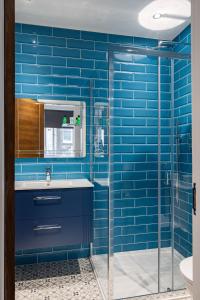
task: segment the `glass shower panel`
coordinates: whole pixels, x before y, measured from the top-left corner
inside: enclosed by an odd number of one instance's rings
[[[174,84],[171,77],[173,70],[173,62],[171,58],[159,57],[159,77],[158,81],[159,89],[159,96],[158,100],[160,104],[160,167],[159,165],[160,173],[160,194],[159,217],[159,243],[158,247],[160,248],[159,259],[159,292],[165,292],[173,289],[173,245],[172,240],[173,234],[172,230],[173,224],[173,208],[172,204],[173,194],[173,190],[171,185],[172,181],[171,180],[173,172],[173,161],[174,157],[173,152],[174,150],[173,139],[174,105],[174,93],[173,95]],[[175,258],[176,269],[178,267],[176,256]]]
[[[158,180],[158,79],[158,57],[114,52],[110,71],[113,77],[112,96],[110,100],[110,157],[111,161],[110,170],[110,193],[114,211],[114,230],[112,244],[112,249],[114,254],[113,271],[113,299],[119,299],[155,293],[158,292]]]
[[[161,126],[161,159],[160,163],[161,187],[160,211],[159,216],[160,231],[159,284],[159,291],[162,292],[173,290],[181,289],[185,287],[185,283],[179,267],[180,262],[185,257],[192,256],[192,159],[191,136],[191,76],[190,61],[185,59],[159,58],[160,65],[159,70],[159,80],[161,112],[160,124]],[[176,47],[180,50],[181,46]]]
[[[92,150],[92,168],[94,187],[94,220],[93,224],[94,230],[94,238],[92,246],[92,254],[91,259],[93,266],[95,272],[103,295],[104,295],[105,299],[109,299],[109,286],[108,279],[109,275],[108,270],[109,238],[109,192],[108,169],[109,160],[108,159],[108,103],[107,99],[101,99],[101,101],[94,99],[94,102],[91,108],[92,129],[92,134],[90,138]]]
[[[173,260],[175,261],[178,256],[179,261],[186,257],[192,256],[192,139],[191,104],[191,60],[181,60],[175,59],[174,62],[174,158],[174,183],[173,181],[174,191],[173,205],[174,215],[174,224],[173,233],[174,239],[173,241],[174,245]],[[174,289],[179,289],[185,287],[185,283],[183,281],[179,271],[174,262]],[[179,45],[176,52],[183,53],[187,50],[188,51],[184,45]]]

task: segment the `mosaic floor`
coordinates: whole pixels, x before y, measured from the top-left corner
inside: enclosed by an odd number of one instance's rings
[[[59,262],[43,263],[31,265],[16,266],[16,282],[15,284],[16,288],[15,299],[18,300],[102,300],[98,285],[90,263],[88,259],[78,259],[80,260],[63,261]]]
[[[31,265],[16,266],[16,300],[103,300],[100,293],[97,282],[90,263],[88,259],[78,259],[80,260],[63,261],[59,262],[43,263]],[[183,291],[172,292],[164,294],[132,298],[128,300],[176,300],[174,299],[183,300],[192,300],[189,296],[186,290],[181,290]]]

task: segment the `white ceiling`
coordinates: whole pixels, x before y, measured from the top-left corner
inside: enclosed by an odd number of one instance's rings
[[[152,2],[157,1],[157,0],[16,0],[16,22],[31,24],[65,28],[90,31],[116,34],[152,38],[171,40],[175,37],[189,24],[190,20],[188,19],[182,24],[167,30],[150,30],[140,25],[140,23],[138,19],[139,15],[144,8]],[[160,0],[167,4],[170,1],[191,1],[189,0]],[[175,4],[173,11],[169,13],[174,14]]]

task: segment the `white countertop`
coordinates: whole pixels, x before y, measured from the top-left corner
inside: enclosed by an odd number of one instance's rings
[[[15,190],[28,190],[47,189],[56,189],[78,188],[88,188],[93,187],[93,184],[87,179],[73,179],[69,180],[52,180],[48,183],[47,181],[15,181]]]
[[[94,182],[102,186],[109,187],[109,178],[96,178],[95,177]]]

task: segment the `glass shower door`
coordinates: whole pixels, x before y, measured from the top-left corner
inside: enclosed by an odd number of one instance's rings
[[[170,58],[164,57],[159,57],[159,63],[158,70],[159,74],[158,79],[158,83],[159,93],[158,98],[160,109],[160,119],[159,123],[160,129],[160,166],[159,164],[160,181],[159,226],[159,269],[158,280],[159,292],[165,292],[173,290],[174,270],[178,268],[179,259],[174,254],[173,240],[174,236],[173,228],[174,224],[174,211],[173,200],[175,195],[176,189],[173,185],[174,184],[176,175],[175,170],[175,165],[176,157],[174,152],[175,148],[174,123],[174,81],[172,77],[173,69],[173,60]]]
[[[161,188],[160,210],[159,215],[160,230],[159,287],[159,292],[164,292],[172,290],[177,290],[185,288],[186,284],[180,271],[179,263],[185,258],[192,255],[192,165],[191,110],[191,77],[190,60],[185,59],[180,57],[180,59],[172,58],[159,58],[159,95],[161,107],[161,116],[160,120],[161,134],[161,158],[160,162]],[[180,45],[175,48],[178,52],[188,47]]]
[[[190,61],[183,58],[176,59],[171,56],[155,56],[117,52],[113,53],[110,68],[111,78],[110,117],[110,198],[113,208],[113,220],[114,228],[111,239],[112,243],[113,271],[112,277],[113,285],[113,299],[132,297],[180,289],[185,287],[185,283],[180,272],[179,264],[182,259],[191,254],[191,232],[192,208],[191,193],[192,189],[191,180],[191,109],[190,104],[191,98],[189,85],[190,81]],[[185,87],[185,79],[181,77],[186,77],[188,87]],[[184,68],[189,72],[185,75]]]
[[[114,227],[112,239],[113,267],[113,298],[118,299],[157,293],[158,291],[158,239],[159,235],[158,218],[158,140],[158,120],[159,116],[158,107],[158,58],[155,56],[118,52],[114,52],[110,66],[111,80],[112,86],[110,86],[112,94],[110,100],[110,193],[113,210],[113,221]]]
[[[191,60],[185,59],[174,59],[173,63],[172,82],[174,79],[174,158],[174,180],[173,185],[175,190],[174,193],[173,208],[174,212],[173,243],[174,252],[173,250],[174,272],[173,277],[174,279],[173,286],[175,290],[185,287],[185,283],[182,278],[179,268],[176,267],[176,263],[177,257],[180,263],[180,261],[187,257],[192,256],[192,176],[192,118],[191,111],[192,107],[191,100]],[[177,49],[177,52],[185,53],[185,51],[190,51],[189,46],[180,45]]]
[[[94,154],[95,210],[93,254],[92,259],[105,299],[119,299],[158,293],[184,288],[185,284],[179,270],[179,262],[192,253],[191,244],[192,221],[191,192],[191,109],[190,104],[191,96],[189,87],[184,86],[190,84],[190,72],[185,76],[185,70],[190,71],[190,62],[181,57],[176,59],[174,54],[168,57],[161,54],[151,55],[143,49],[125,49],[109,52],[109,102],[105,105],[94,102]],[[107,117],[103,116],[106,110]],[[104,117],[107,123],[102,121]]]
[[[103,101],[98,101],[94,98],[92,102],[90,115],[92,132],[90,139],[92,158],[92,164],[91,169],[94,186],[94,202],[93,209],[94,207],[93,226],[93,234],[94,238],[91,247],[91,261],[102,293],[105,299],[111,299],[109,295],[109,217],[110,219],[109,212],[111,211],[109,208],[109,182],[108,178],[109,164],[108,141],[108,103],[107,99],[100,99]]]

